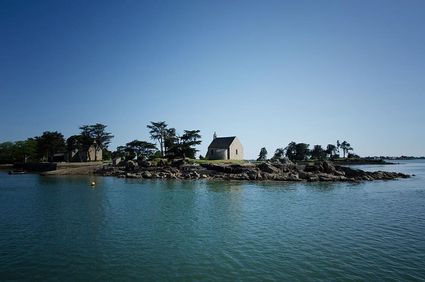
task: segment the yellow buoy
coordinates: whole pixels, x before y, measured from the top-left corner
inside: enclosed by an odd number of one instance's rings
[[[95,181],[92,181],[91,184],[91,186],[95,186],[96,185]]]

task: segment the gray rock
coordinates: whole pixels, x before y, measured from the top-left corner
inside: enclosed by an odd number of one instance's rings
[[[283,164],[290,165],[294,165],[296,164],[289,159],[290,158],[285,157],[280,160],[280,162]]]
[[[125,176],[127,178],[137,178],[135,179],[139,178],[143,178],[142,177],[140,174],[134,173],[126,173]]]
[[[150,167],[152,166],[152,162],[145,160],[138,160],[138,163],[139,167]]]
[[[148,171],[143,171],[142,174],[143,179],[144,178],[148,178],[149,179],[153,177],[152,173]]]
[[[267,162],[263,162],[257,165],[258,169],[259,169],[263,172],[270,173],[276,173],[277,175],[281,171],[272,164]]]
[[[314,173],[303,171],[299,171],[298,174],[298,178],[306,180],[310,179],[310,178],[313,174]]]
[[[247,172],[247,175],[250,180],[254,180],[258,179],[258,172],[253,170],[249,170],[251,171]]]
[[[163,159],[160,159],[157,164],[158,167],[164,167],[168,166],[168,164],[167,160]]]
[[[138,164],[135,161],[129,160],[125,162],[125,170],[128,171],[133,171],[137,169],[138,168]]]
[[[325,163],[324,161],[322,165],[323,171],[323,172],[333,174],[336,172],[336,168],[335,167],[331,162],[325,161]]]

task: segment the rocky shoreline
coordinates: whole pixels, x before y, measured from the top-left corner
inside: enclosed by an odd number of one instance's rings
[[[238,180],[261,181],[324,182],[350,182],[380,180],[392,180],[402,178],[408,178],[411,176],[402,173],[378,171],[374,172],[370,172],[343,166],[335,165],[329,161],[317,162],[312,165],[298,165],[289,161],[284,163],[274,162],[266,162],[255,164],[216,164],[212,163],[198,164],[193,164],[189,163],[184,160],[179,160],[169,164],[159,164],[155,166],[148,162],[140,164],[131,161],[127,162],[125,166],[116,166],[108,165],[96,170],[94,174],[105,176],[112,176],[124,178],[149,179],[177,179]]]

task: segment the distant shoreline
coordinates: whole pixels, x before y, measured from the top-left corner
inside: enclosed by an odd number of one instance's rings
[[[338,165],[393,165],[398,163],[390,162],[389,162],[384,159],[365,159],[361,158],[363,159],[351,159],[341,160],[337,160],[331,161],[334,163]]]

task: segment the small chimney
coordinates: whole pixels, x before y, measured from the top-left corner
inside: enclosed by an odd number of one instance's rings
[[[213,135],[213,140],[217,138],[217,135],[215,131]]]

